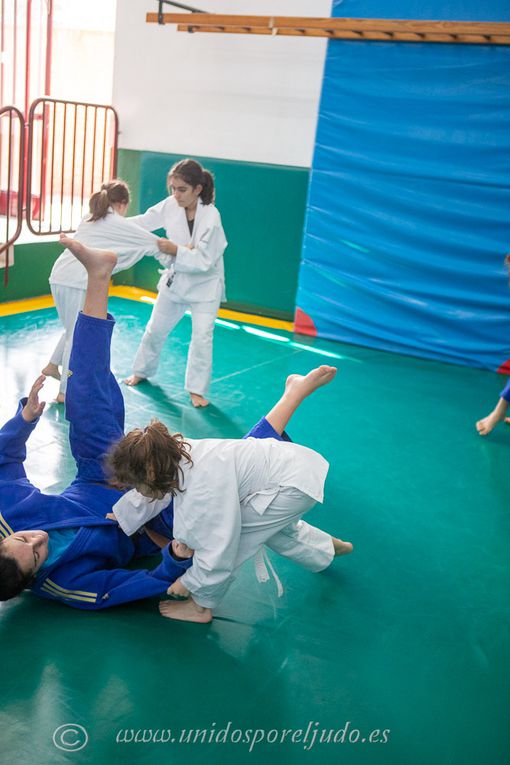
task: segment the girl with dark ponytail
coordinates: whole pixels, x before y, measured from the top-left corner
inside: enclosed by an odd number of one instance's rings
[[[128,269],[146,255],[155,257],[165,266],[169,265],[172,259],[159,251],[158,238],[125,217],[130,201],[130,194],[128,184],[121,180],[115,179],[102,184],[99,190],[92,194],[89,200],[89,213],[82,221],[76,230],[75,239],[91,247],[110,250],[117,254],[118,260],[114,272]],[[55,263],[50,275],[50,286],[59,317],[65,329],[48,363],[41,372],[53,377],[61,381],[57,402],[64,402],[67,384],[69,359],[75,322],[83,305],[87,283],[87,275],[85,269],[69,250],[65,250]]]
[[[159,244],[161,252],[174,257],[174,262],[163,274],[158,285],[158,297],[134,361],[133,374],[124,381],[129,385],[135,385],[156,373],[163,345],[168,335],[188,310],[191,314],[192,334],[186,370],[185,386],[195,407],[205,406],[210,402],[205,398],[210,384],[212,363],[212,347],[214,324],[220,302],[225,299],[225,288],[223,254],[227,245],[219,212],[214,205],[215,197],[214,179],[211,173],[195,160],[185,159],[176,163],[168,173],[167,188],[170,195],[145,213],[132,219],[150,232],[163,227],[169,239]]]

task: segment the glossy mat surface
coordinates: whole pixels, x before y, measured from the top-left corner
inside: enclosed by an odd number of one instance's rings
[[[0,744],[3,762],[35,763],[291,763],[339,763],[371,765],[503,765],[509,758],[508,722],[510,645],[508,638],[510,430],[502,427],[485,441],[474,431],[474,421],[491,408],[504,381],[494,374],[321,341],[301,340],[278,330],[249,332],[232,322],[217,325],[211,408],[193,411],[182,388],[190,325],[186,316],[167,343],[164,361],[153,383],[125,390],[128,426],[143,424],[155,415],[189,436],[238,436],[271,407],[288,373],[303,372],[320,363],[339,364],[338,380],[306,402],[289,429],[294,439],[321,451],[331,463],[324,506],[310,511],[311,521],[354,542],[356,552],[317,576],[271,555],[286,592],[278,600],[274,583],[258,584],[251,564],[247,564],[209,627],[173,623],[160,618],[155,599],[95,614],[80,612],[27,595],[0,607],[1,683]],[[60,332],[54,309],[49,309],[1,319],[2,419],[6,420],[45,362]],[[31,440],[26,470],[33,482],[48,492],[60,491],[74,477],[62,407],[50,405]],[[119,322],[114,334],[113,367],[119,379],[127,374],[151,306],[118,299],[110,301]],[[55,747],[52,734],[61,725],[81,725],[88,733],[86,747],[81,729],[59,730],[54,739],[70,751]],[[48,396],[55,395],[57,383],[48,381]]]

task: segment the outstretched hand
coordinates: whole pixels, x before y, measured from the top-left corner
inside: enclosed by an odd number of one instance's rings
[[[43,386],[46,379],[46,375],[40,375],[36,380],[33,385],[28,396],[27,402],[21,412],[23,419],[28,422],[32,422],[40,417],[44,409],[46,403],[45,401],[39,402],[39,393]]]

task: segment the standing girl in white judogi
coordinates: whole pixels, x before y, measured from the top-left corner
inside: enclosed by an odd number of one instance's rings
[[[102,185],[101,189],[90,197],[89,204],[90,214],[86,216],[78,226],[74,238],[84,244],[94,248],[106,248],[117,255],[117,264],[114,269],[113,274],[130,268],[145,256],[154,256],[166,267],[174,259],[160,252],[158,245],[166,242],[147,231],[125,216],[130,200],[129,188],[125,181],[114,180]],[[84,302],[87,285],[87,273],[82,264],[66,249],[55,262],[49,278],[50,286],[59,317],[65,329],[56,346],[48,363],[41,372],[60,380],[60,386],[57,402],[64,402],[67,384],[69,360],[75,322]],[[57,369],[61,364],[61,372]]]
[[[175,257],[174,263],[163,274],[158,284],[158,296],[133,364],[133,374],[125,380],[126,384],[133,386],[156,373],[162,348],[168,335],[188,310],[191,314],[192,334],[187,363],[185,386],[195,407],[205,406],[209,403],[206,397],[211,379],[214,324],[221,301],[225,300],[225,287],[223,254],[227,245],[219,212],[214,205],[214,181],[211,173],[194,160],[186,159],[174,164],[168,175],[168,192],[172,195],[150,208],[145,214],[131,218],[150,232],[163,227],[169,240],[160,250]]]
[[[242,440],[228,439],[184,440],[180,434],[170,435],[163,423],[154,420],[145,430],[130,431],[113,449],[108,461],[118,484],[136,487],[119,500],[108,517],[117,520],[125,533],[130,535],[169,504],[173,494],[174,510],[173,535],[189,554],[193,553],[193,565],[169,589],[170,595],[191,596],[185,603],[163,602],[159,609],[165,617],[208,623],[243,562],[255,556],[263,579],[267,578],[262,548],[263,544],[314,572],[324,570],[336,556],[351,552],[352,546],[301,520],[301,516],[317,502],[322,502],[324,484],[329,465],[325,459],[315,451],[280,438],[289,419],[302,400],[317,388],[331,381],[337,371],[334,367],[322,366],[305,376],[291,375],[287,380],[284,395],[272,410],[251,432],[253,436]]]

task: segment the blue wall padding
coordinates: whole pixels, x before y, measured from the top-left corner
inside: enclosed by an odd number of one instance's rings
[[[309,193],[297,301],[298,309],[310,318],[319,336],[397,352],[496,370],[510,355],[510,300],[503,258],[510,249],[510,48],[505,46],[448,44],[331,41],[328,48]],[[475,20],[507,20],[510,16],[509,4],[489,2],[482,9],[472,3],[449,4],[447,17],[440,3],[385,3],[383,14],[376,1],[334,3],[335,16]]]

